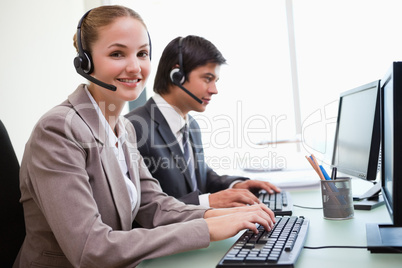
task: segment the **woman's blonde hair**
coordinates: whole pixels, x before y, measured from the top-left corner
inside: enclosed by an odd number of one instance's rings
[[[144,26],[146,28],[144,21],[138,13],[131,9],[123,6],[117,5],[105,5],[107,6],[102,6],[92,9],[83,20],[81,26],[81,41],[83,50],[90,54],[91,54],[92,50],[92,46],[98,39],[98,29],[101,27],[106,26],[114,22],[115,19],[122,17],[131,17],[141,22]],[[75,33],[73,39],[73,43],[78,53],[79,50],[77,42],[77,33]]]

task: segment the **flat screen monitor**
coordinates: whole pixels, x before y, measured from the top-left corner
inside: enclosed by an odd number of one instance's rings
[[[381,150],[382,154],[381,181],[381,189],[392,223],[387,225],[375,224],[367,224],[366,229],[368,248],[372,253],[383,252],[402,253],[402,166],[400,162],[402,159],[402,68],[402,62],[394,62],[384,77],[381,81],[381,92],[380,96],[381,102]]]
[[[380,148],[380,100],[379,96],[380,88],[380,79],[372,82],[344,92],[340,94],[337,121],[333,152],[331,165],[337,168],[337,171],[344,176],[354,177],[370,181],[376,181],[380,168],[379,154]],[[378,194],[380,191],[380,184],[377,184],[361,196],[355,196],[355,205],[355,209],[360,209],[369,210],[382,204],[382,200],[378,200]]]
[[[380,144],[379,84],[379,80],[373,82],[342,93],[340,96],[336,131],[332,161],[332,165],[337,167],[338,172],[363,179],[370,180],[376,180],[378,169],[378,164]]]
[[[382,190],[386,205],[394,225],[402,227],[402,167],[400,163],[402,159],[402,62],[394,62],[387,74],[382,81],[381,87],[382,93],[382,145],[384,163],[382,170]]]

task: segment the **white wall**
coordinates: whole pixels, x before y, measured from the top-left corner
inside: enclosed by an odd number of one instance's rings
[[[241,0],[205,0],[197,6],[185,0],[74,0],[2,0],[0,4],[0,27],[2,35],[0,46],[0,118],[7,127],[18,157],[22,158],[24,147],[32,128],[42,114],[65,99],[83,79],[75,72],[72,61],[76,54],[72,42],[78,21],[86,9],[102,4],[116,3],[130,6],[141,14],[149,28],[153,43],[153,69],[148,86],[148,96],[152,95],[152,80],[159,56],[168,41],[179,35],[196,34],[203,36],[215,43],[230,63],[221,70],[220,92],[203,116],[210,118],[214,125],[214,130],[225,127],[219,119],[223,115],[236,120],[236,127],[243,128],[241,122],[256,116],[268,117],[289,114],[286,124],[292,125],[292,108],[290,84],[290,75],[286,76],[289,63],[287,52],[287,43],[284,0],[248,0],[247,5]],[[319,110],[334,108],[332,114],[336,114],[336,101],[341,92],[382,77],[392,60],[402,60],[402,37],[399,33],[398,13],[402,2],[398,0],[333,0],[329,1],[313,0],[294,0],[296,43],[303,119],[310,118]],[[226,138],[225,133],[219,135],[210,131],[203,137]],[[295,132],[284,127],[278,138],[282,140],[282,131],[290,136]],[[228,1],[232,6],[231,12],[226,9]],[[227,150],[219,149],[219,154],[227,154]],[[321,128],[313,133],[325,132]]]
[[[81,82],[86,81],[75,72],[73,65],[73,59],[76,54],[72,40],[78,22],[83,13],[91,4],[95,5],[95,1],[73,0],[14,0],[0,2],[0,31],[2,35],[0,47],[0,118],[7,128],[18,157],[21,161],[25,144],[35,123],[49,109],[63,101],[77,86]]]
[[[253,147],[265,153],[273,150],[272,146],[254,146],[253,142],[264,140],[276,141],[295,137],[292,90],[285,4],[286,0],[205,0],[201,1],[175,0],[110,0],[110,2],[129,6],[140,13],[147,25],[152,39],[153,49],[152,65],[155,73],[161,52],[168,42],[178,36],[193,34],[202,36],[213,42],[228,60],[228,64],[221,68],[221,75],[218,85],[219,94],[214,96],[206,111],[196,115],[203,130],[204,149],[206,156],[219,156],[222,160],[229,156],[233,160],[239,152],[256,152]],[[382,78],[392,61],[402,60],[402,38],[399,20],[402,0],[293,0],[296,51],[301,107],[303,148],[316,155],[330,159],[336,120],[339,94],[353,88]],[[283,145],[277,145],[278,154],[288,155]],[[148,83],[148,90],[151,92],[153,73]],[[293,143],[289,148],[294,151],[296,147]],[[254,133],[245,132],[254,129]]]

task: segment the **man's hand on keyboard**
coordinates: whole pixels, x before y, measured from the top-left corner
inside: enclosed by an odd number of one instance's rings
[[[214,209],[206,211],[204,217],[208,225],[211,241],[217,241],[229,238],[235,235],[240,231],[244,229],[249,229],[257,233],[256,223],[262,225],[267,230],[271,230],[275,221],[275,216],[273,212],[263,204],[259,204],[255,205],[225,209]]]
[[[275,192],[281,192],[280,188],[269,182],[262,181],[258,180],[247,180],[242,182],[236,183],[233,187],[233,189],[246,189],[254,193],[256,193],[260,191],[260,190],[264,190],[271,194]]]
[[[227,189],[209,195],[209,201],[210,207],[217,208],[225,208],[243,206],[256,204],[260,203],[259,199],[253,193],[246,189]]]

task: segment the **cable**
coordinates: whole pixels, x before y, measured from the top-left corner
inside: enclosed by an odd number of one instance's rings
[[[314,247],[304,246],[305,249],[317,249],[334,248],[344,248],[361,249],[366,249],[369,247],[365,246],[324,246]]]
[[[297,207],[307,209],[323,209],[323,207],[308,207],[299,205],[293,204],[294,207]]]
[[[338,248],[355,249],[366,249],[370,250],[369,247],[365,246],[325,246],[313,247],[305,246],[302,248],[307,249],[319,249],[334,248]],[[384,253],[402,253],[402,250],[396,247],[381,247],[381,251],[377,251],[379,252]]]

